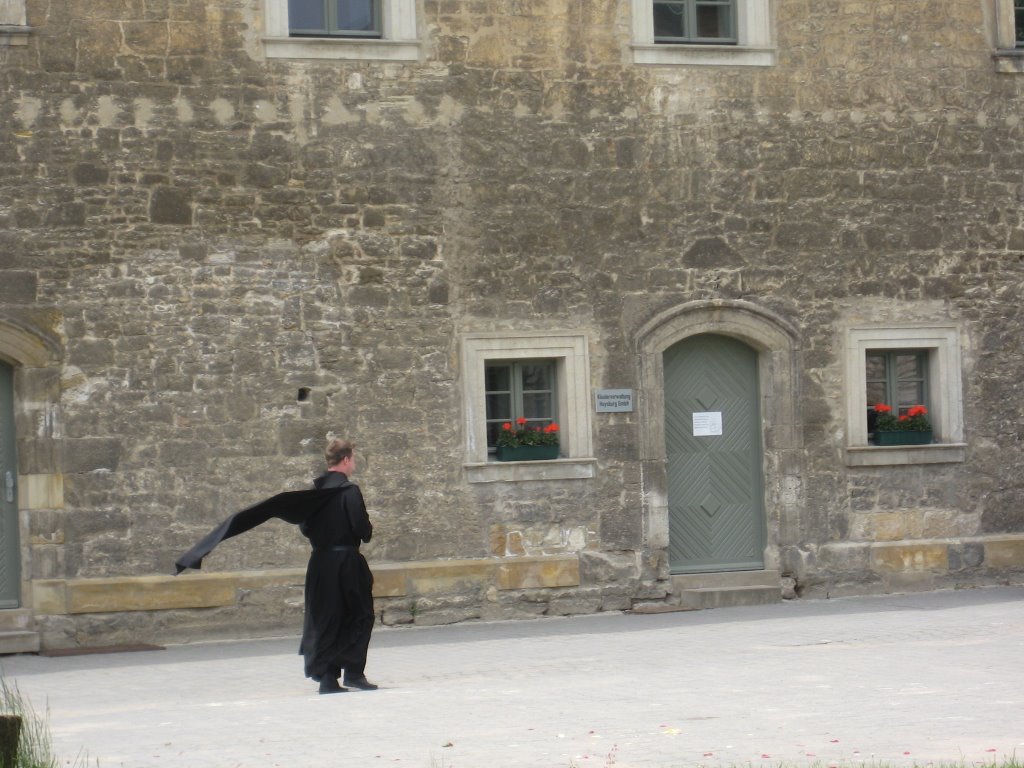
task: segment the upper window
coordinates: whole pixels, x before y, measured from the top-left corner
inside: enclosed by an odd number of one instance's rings
[[[772,41],[771,0],[630,0],[633,32],[632,50],[635,63],[657,65],[723,65],[770,66],[775,63],[775,51]]]
[[[666,1],[654,0],[654,39],[656,43],[677,43],[732,44],[736,43],[735,22],[735,0],[672,0]]]
[[[847,331],[845,359],[847,431],[846,464],[853,466],[955,462],[962,462],[965,458],[959,330],[954,326],[852,328]],[[888,405],[899,415],[904,415],[915,405],[926,405],[934,436],[934,444],[893,448],[872,446],[870,440],[875,425],[870,409],[879,402]]]
[[[1024,0],[1014,0],[1014,20],[1015,42],[1015,47],[1020,48],[1024,47]]]
[[[420,58],[420,44],[417,37],[416,0],[264,0],[266,36],[264,40],[266,55],[271,58],[414,61]]]
[[[291,36],[327,36],[379,38],[382,32],[379,0],[288,0],[289,28]]]
[[[31,28],[27,26],[25,0],[0,0],[0,46],[26,45]]]

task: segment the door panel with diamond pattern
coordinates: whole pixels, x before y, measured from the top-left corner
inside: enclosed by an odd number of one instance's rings
[[[669,562],[673,573],[763,569],[764,528],[761,435],[756,351],[733,338],[706,334],[687,338],[664,353],[665,407],[669,520]],[[693,413],[714,412],[722,413],[722,435],[694,436]]]
[[[0,608],[15,608],[19,606],[20,586],[20,545],[16,496],[17,463],[15,459],[15,445],[13,405],[13,370],[6,364],[0,361]]]

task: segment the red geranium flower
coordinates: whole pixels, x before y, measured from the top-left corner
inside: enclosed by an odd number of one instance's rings
[[[888,413],[892,411],[892,407],[882,403],[874,405],[874,410],[878,413]]]

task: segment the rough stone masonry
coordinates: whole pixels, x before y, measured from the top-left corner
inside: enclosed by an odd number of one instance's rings
[[[272,493],[309,484],[328,435],[350,436],[359,444],[360,481],[377,529],[366,555],[375,569],[382,622],[416,624],[677,605],[666,539],[663,393],[655,387],[660,341],[696,330],[738,337],[758,350],[761,379],[765,568],[807,596],[1019,581],[1024,568],[1024,353],[1021,341],[1024,270],[1022,76],[997,67],[999,0],[777,1],[770,6],[772,65],[636,64],[632,4],[615,0],[418,0],[415,60],[268,58],[263,0],[25,0],[5,0],[7,37],[0,39],[0,353],[12,376],[19,490],[13,528],[18,609],[46,647],[264,634],[299,627],[306,544],[292,527],[276,523],[222,546],[201,573],[170,580],[173,558],[225,515]],[[542,470],[479,468],[465,342],[478,336],[583,339],[577,418],[590,451]],[[898,464],[856,464],[850,446],[848,351],[853,328],[953,328],[957,363],[935,375],[959,380],[959,415],[946,410],[948,447]],[[595,413],[592,390],[632,388],[638,405],[631,413]]]

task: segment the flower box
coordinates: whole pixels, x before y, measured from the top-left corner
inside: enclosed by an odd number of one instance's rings
[[[881,446],[919,445],[930,444],[933,442],[933,430],[930,429],[926,430],[906,430],[888,431],[876,430],[874,434],[875,438],[875,444]]]
[[[556,459],[559,455],[559,445],[521,445],[512,447],[499,445],[496,448],[496,458],[500,461],[531,461]]]

